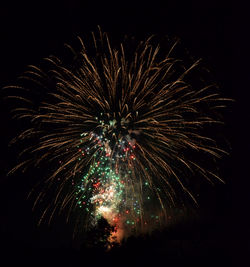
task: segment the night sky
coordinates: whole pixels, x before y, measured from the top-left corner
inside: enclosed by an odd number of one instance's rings
[[[132,240],[127,248],[118,255],[108,256],[98,264],[123,264],[129,266],[145,264],[159,266],[175,266],[179,263],[201,266],[228,266],[233,262],[238,267],[249,250],[249,232],[248,228],[249,206],[249,133],[247,129],[249,122],[249,89],[250,79],[247,53],[243,52],[248,46],[247,38],[248,32],[247,15],[243,8],[239,9],[239,4],[228,1],[113,1],[86,1],[82,0],[42,1],[8,1],[0,4],[0,68],[0,87],[15,83],[17,77],[25,70],[28,64],[38,64],[43,57],[62,52],[64,43],[72,43],[77,35],[84,36],[97,29],[98,24],[115,39],[128,33],[140,39],[155,34],[179,37],[192,56],[202,58],[220,87],[222,95],[236,100],[225,112],[225,141],[231,144],[228,150],[231,154],[220,162],[222,178],[226,181],[225,185],[217,183],[215,187],[204,184],[201,188],[200,206],[198,211],[199,219],[195,220],[191,219],[156,237],[145,241]],[[37,213],[32,211],[32,201],[25,199],[33,184],[33,176],[37,174],[31,171],[26,174],[19,173],[6,179],[6,174],[17,160],[14,147],[8,147],[8,144],[22,126],[19,122],[11,120],[10,107],[1,95],[0,110],[1,114],[0,195],[0,262],[4,262],[3,266],[13,265],[18,266],[24,263],[32,266],[91,266],[90,255],[81,254],[72,240],[70,227],[58,218],[52,226],[37,227]]]

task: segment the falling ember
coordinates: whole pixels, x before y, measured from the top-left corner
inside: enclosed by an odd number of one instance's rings
[[[56,195],[41,215],[41,221],[46,218],[50,221],[53,215],[62,210],[68,210],[68,220],[73,213],[79,215],[78,227],[93,225],[100,217],[104,217],[115,229],[111,237],[119,241],[125,236],[159,227],[166,224],[177,201],[186,195],[196,202],[192,189],[194,173],[201,175],[211,182],[215,179],[221,180],[206,163],[210,160],[212,168],[216,159],[224,153],[212,138],[206,135],[205,127],[220,123],[215,112],[225,104],[225,99],[220,97],[213,85],[201,84],[196,81],[192,84],[193,80],[189,78],[199,65],[200,60],[189,64],[178,58],[174,58],[172,54],[177,43],[171,45],[167,52],[153,45],[152,36],[144,42],[140,42],[136,48],[127,47],[123,44],[113,48],[106,34],[101,32],[98,39],[93,33],[95,53],[79,38],[82,49],[78,52],[70,49],[75,54],[70,65],[55,57],[48,57],[45,69],[50,65],[49,69],[44,70],[32,65],[23,80],[29,84],[35,81],[35,86],[42,90],[39,107],[32,106],[34,102],[19,96],[15,97],[20,101],[24,101],[28,108],[19,108],[15,110],[17,118],[28,120],[31,126],[18,136],[16,140],[30,138],[37,141],[32,147],[25,149],[25,154],[30,153],[31,159],[35,166],[47,161],[48,166],[58,166],[54,169],[48,168],[49,175],[44,182],[45,186],[44,190],[38,194],[36,204],[43,200],[46,192],[50,190]],[[29,165],[28,161],[18,165],[13,170]],[[8,87],[17,90],[23,87],[18,85]],[[48,97],[42,99],[44,90],[48,92]],[[53,183],[56,189],[52,188]]]

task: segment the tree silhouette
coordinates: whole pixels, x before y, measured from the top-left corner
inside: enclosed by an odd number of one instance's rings
[[[98,223],[94,226],[85,234],[84,241],[82,244],[82,249],[103,251],[104,252],[118,244],[115,239],[111,238],[112,233],[115,232],[115,227],[110,225],[105,218],[101,217],[97,222]]]

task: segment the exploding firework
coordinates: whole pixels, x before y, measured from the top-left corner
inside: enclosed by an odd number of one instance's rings
[[[220,178],[202,163],[202,157],[206,160],[219,158],[223,151],[217,147],[216,142],[205,134],[208,125],[220,123],[214,110],[223,106],[225,101],[215,90],[215,85],[206,85],[201,87],[196,83],[192,84],[188,76],[198,67],[199,60],[187,66],[184,61],[172,56],[176,43],[166,53],[152,43],[153,37],[126,49],[123,43],[113,49],[107,34],[100,32],[98,38],[93,34],[92,48],[79,39],[81,47],[78,52],[68,46],[74,54],[70,63],[53,56],[46,58],[46,65],[43,69],[31,65],[23,77],[25,86],[12,86],[8,88],[25,89],[30,88],[31,93],[39,87],[40,92],[46,92],[34,98],[21,95],[16,98],[26,105],[15,110],[16,117],[28,121],[31,126],[19,135],[16,140],[30,139],[34,144],[26,149],[24,154],[30,155],[28,159],[18,164],[14,170],[32,163],[37,166],[43,162],[47,163],[49,174],[44,182],[45,187],[38,195],[35,204],[42,202],[48,191],[54,193],[53,200],[41,213],[41,221],[47,217],[49,221],[57,211],[67,210],[69,219],[73,213],[78,216],[77,227],[84,228],[93,225],[103,216],[114,227],[120,236],[166,224],[168,212],[183,195],[187,195],[196,202],[195,196],[191,193],[192,183],[189,178],[199,173],[209,181]]]

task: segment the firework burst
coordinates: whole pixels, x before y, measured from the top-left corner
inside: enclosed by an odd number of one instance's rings
[[[20,163],[14,170],[32,163],[36,166],[45,161],[51,166],[49,175],[44,182],[46,188],[38,194],[35,204],[43,200],[48,190],[53,191],[53,200],[42,212],[41,221],[46,218],[50,220],[57,211],[68,210],[68,219],[73,213],[78,215],[77,226],[83,228],[95,223],[102,216],[121,233],[141,232],[148,229],[148,225],[158,227],[166,222],[168,211],[184,193],[197,202],[189,187],[192,182],[187,174],[199,173],[209,181],[220,178],[201,163],[200,158],[211,159],[219,158],[223,151],[218,148],[214,140],[206,135],[204,128],[211,124],[220,123],[214,112],[217,108],[224,106],[225,99],[221,98],[215,91],[214,85],[200,87],[192,85],[187,77],[197,68],[198,60],[187,66],[182,60],[171,57],[177,43],[174,43],[165,55],[158,45],[154,46],[152,37],[132,48],[126,50],[123,43],[113,49],[107,34],[100,32],[98,38],[93,34],[92,47],[87,48],[86,44],[79,38],[81,47],[77,53],[68,46],[73,53],[72,61],[67,63],[53,56],[46,58],[46,67],[42,69],[32,65],[22,78],[26,81],[26,86],[9,86],[8,88],[26,89],[32,84],[30,92],[38,87],[47,93],[43,98],[30,98],[21,96],[15,97],[26,105],[15,109],[15,117],[29,121],[31,126],[19,135],[15,140],[29,139],[35,141],[33,145],[25,150],[25,154],[31,155],[28,160]]]

